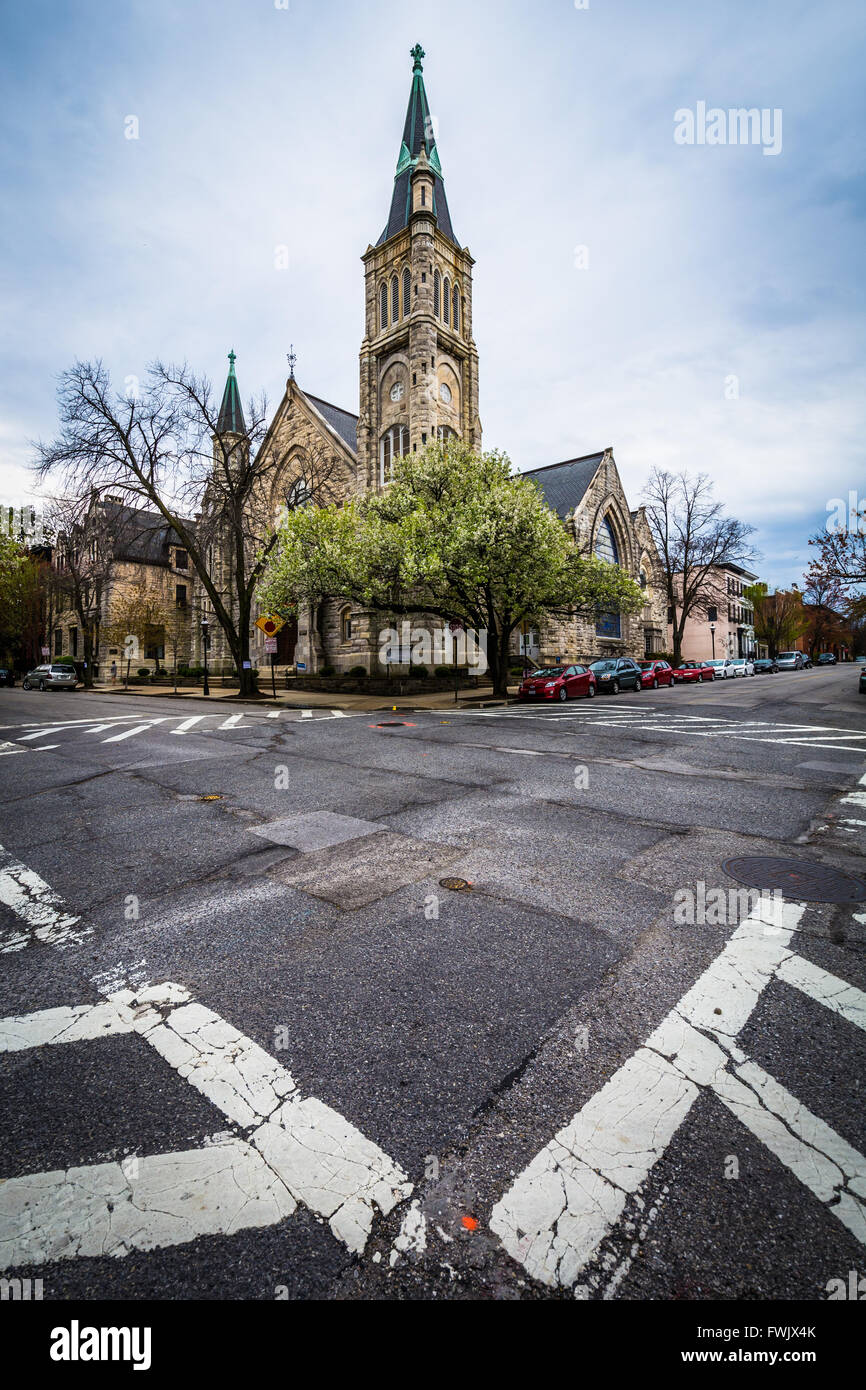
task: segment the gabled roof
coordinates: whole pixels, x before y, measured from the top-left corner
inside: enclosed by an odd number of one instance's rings
[[[418,44],[410,51],[414,61],[411,89],[400,151],[398,158],[388,222],[376,245],[381,245],[408,225],[411,194],[411,174],[423,148],[433,180],[433,210],[436,214],[438,229],[455,244],[459,244],[452,228],[434,131],[424,84],[421,59],[426,55]]]
[[[304,391],[303,395],[323,417],[353,452],[358,453],[357,434],[358,416]]]
[[[591,484],[606,452],[603,451],[524,472],[521,476],[533,479],[541,488],[546,503],[563,519],[579,505]]]
[[[227,355],[230,364],[217,425],[217,434],[232,432],[241,435],[246,435],[246,429],[239,389],[236,377],[234,364],[236,357],[233,350]]]
[[[113,558],[120,560],[128,560],[140,563],[166,565],[170,563],[169,546],[181,544],[179,538],[160,513],[132,507],[104,499],[99,505],[105,517],[112,541]],[[186,526],[193,530],[193,523],[187,521]]]

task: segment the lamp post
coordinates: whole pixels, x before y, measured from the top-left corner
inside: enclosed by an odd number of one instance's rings
[[[203,695],[209,697],[208,666],[209,630],[209,623],[207,617],[203,617],[201,621],[201,628],[203,643],[204,662]]]
[[[710,627],[712,647],[712,658],[715,659],[715,623],[710,623]]]

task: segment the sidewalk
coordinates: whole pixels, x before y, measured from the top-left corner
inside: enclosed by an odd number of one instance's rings
[[[109,681],[96,681],[93,687],[94,692],[152,699],[161,697],[186,698],[216,703],[247,704],[260,707],[298,709],[340,709],[377,712],[397,710],[403,712],[430,710],[444,711],[463,708],[478,708],[491,705],[504,705],[506,701],[494,695],[492,686],[460,691],[456,705],[453,690],[401,696],[374,695],[334,692],[277,690],[276,700],[264,686],[261,698],[252,700],[240,697],[236,692],[219,687],[205,698],[200,687],[179,685],[176,694],[172,687],[158,686],[131,686],[125,690],[120,682],[114,685]],[[509,687],[509,700],[516,694],[517,686]]]

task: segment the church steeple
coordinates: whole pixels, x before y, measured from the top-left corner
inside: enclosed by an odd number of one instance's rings
[[[246,428],[239,389],[235,372],[236,355],[232,349],[228,355],[229,369],[217,424],[217,434],[234,433],[240,435],[246,435]]]
[[[438,229],[453,242],[459,244],[452,228],[434,130],[424,83],[422,61],[425,55],[419,43],[410,52],[413,59],[412,82],[400,150],[398,158],[388,222],[377,244],[382,244],[408,225],[411,209],[411,188],[412,174],[422,153],[427,161],[432,178],[432,211],[436,218]]]

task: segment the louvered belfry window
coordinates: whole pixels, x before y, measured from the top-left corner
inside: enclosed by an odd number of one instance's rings
[[[399,282],[396,274],[391,281],[391,322],[396,323],[400,316],[399,291]]]
[[[410,269],[404,268],[402,277],[403,285],[402,291],[403,295],[403,316],[406,317],[410,312],[411,278]]]
[[[383,283],[380,290],[380,328],[385,329],[388,324],[388,300],[387,285]]]
[[[460,332],[460,301],[458,288],[455,284],[453,291],[453,328],[456,334]]]
[[[434,315],[438,318],[440,315],[440,302],[441,278],[438,269],[434,275]]]
[[[446,277],[444,281],[443,294],[444,306],[444,320],[446,325],[450,325],[450,309],[451,305],[450,284],[449,279]]]

